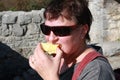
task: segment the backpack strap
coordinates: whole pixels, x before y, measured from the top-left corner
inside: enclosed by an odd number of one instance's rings
[[[77,80],[77,79],[87,64],[93,60],[98,57],[105,57],[103,56],[99,53],[94,51],[95,52],[91,52],[84,57],[83,60],[79,63],[74,72],[72,78],[72,80]]]

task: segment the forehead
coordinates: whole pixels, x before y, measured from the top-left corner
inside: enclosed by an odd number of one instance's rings
[[[76,24],[74,19],[69,20],[65,18],[60,16],[61,17],[59,17],[56,19],[49,20],[47,19],[46,18],[45,25],[54,26],[68,26],[75,25]]]

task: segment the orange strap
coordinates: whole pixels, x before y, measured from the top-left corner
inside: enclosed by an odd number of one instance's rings
[[[77,79],[81,73],[83,69],[84,69],[87,64],[93,60],[98,57],[103,57],[100,53],[93,51],[95,52],[92,52],[86,55],[83,60],[79,63],[74,72],[72,78],[72,80],[77,80]]]

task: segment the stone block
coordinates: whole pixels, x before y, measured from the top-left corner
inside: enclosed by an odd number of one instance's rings
[[[16,23],[17,17],[17,13],[15,12],[9,12],[5,14],[4,14],[2,18],[2,23],[5,24],[12,24]]]
[[[32,11],[32,22],[35,23],[39,23],[43,20],[42,19],[40,15],[39,11]]]
[[[28,24],[27,29],[28,27],[27,34],[27,35],[31,35],[40,34],[40,26],[36,25],[38,24],[32,23],[30,24]]]
[[[105,56],[109,56],[118,55],[116,54],[120,53],[120,42],[118,41],[108,41],[110,42],[104,42],[102,45],[103,53]]]
[[[18,37],[23,36],[24,32],[23,28],[18,24],[14,24],[13,27],[12,32],[13,30],[13,35],[17,36]]]
[[[11,35],[11,31],[9,30],[9,26],[5,24],[2,24],[2,29],[1,27],[2,31],[1,29],[2,33],[1,32],[2,36],[7,36]]]
[[[18,19],[17,23],[21,25],[27,24],[32,22],[32,14],[30,13],[21,12],[19,13],[18,14]]]

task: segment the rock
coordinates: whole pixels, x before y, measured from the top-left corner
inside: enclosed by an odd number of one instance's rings
[[[16,12],[9,12],[5,14],[4,14],[2,18],[2,23],[5,24],[11,24],[16,23],[17,17],[17,16]]]

